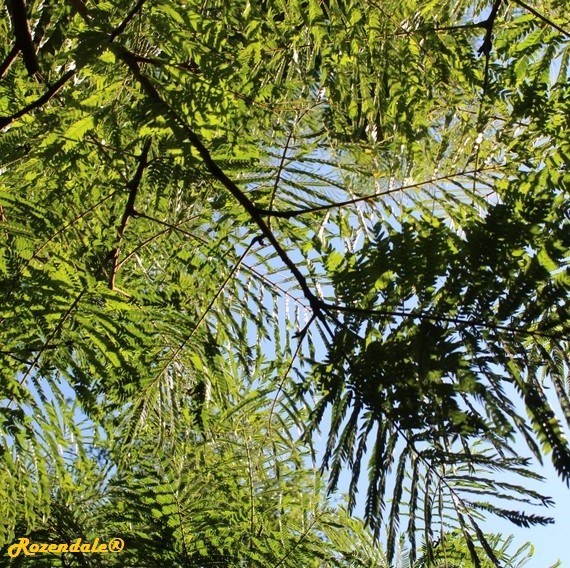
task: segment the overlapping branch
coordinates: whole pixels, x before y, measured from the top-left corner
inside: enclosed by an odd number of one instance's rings
[[[138,166],[132,179],[127,186],[129,193],[125,208],[118,231],[117,238],[117,246],[110,252],[111,264],[111,269],[109,279],[109,289],[115,290],[115,280],[119,265],[120,246],[122,241],[130,218],[136,216],[135,203],[137,195],[142,179],[143,173],[148,163],[148,156],[151,145],[151,139],[147,139],[138,160]]]
[[[145,93],[153,103],[162,108],[173,118],[178,126],[182,128],[193,146],[198,152],[209,173],[224,186],[249,215],[258,227],[263,238],[268,240],[282,261],[291,272],[297,281],[305,297],[318,318],[323,318],[319,301],[309,286],[305,277],[289,256],[268,225],[256,206],[247,196],[225,173],[217,164],[199,137],[186,122],[160,95],[149,78],[142,73],[136,57],[121,45],[113,44],[112,47],[127,66]]]
[[[31,32],[28,21],[26,4],[24,0],[7,0],[6,4],[11,18],[13,31],[16,39],[15,47],[22,55],[28,74],[32,76],[40,70],[36,53],[36,48],[32,39]]]
[[[348,200],[299,209],[284,211],[269,209],[257,208],[258,213],[263,216],[290,219],[308,214],[327,211],[333,209],[339,209],[345,206],[368,202],[380,197],[396,193],[410,189],[415,189],[442,181],[448,181],[458,176],[475,175],[485,170],[482,168],[471,170],[463,170],[454,174],[449,174],[442,176],[377,192],[369,195],[361,196]],[[484,169],[496,170],[497,166]]]
[[[0,117],[0,131],[17,119],[43,106],[59,93],[59,91],[76,75],[76,70],[69,70],[54,84],[50,87],[47,90],[44,94],[34,101],[10,116]]]

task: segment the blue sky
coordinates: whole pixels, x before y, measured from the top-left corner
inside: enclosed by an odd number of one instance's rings
[[[535,546],[535,553],[532,559],[524,568],[548,568],[560,559],[562,568],[570,568],[570,490],[556,473],[548,456],[545,460],[544,466],[535,463],[535,471],[546,478],[545,483],[535,486],[538,490],[553,498],[556,503],[555,507],[536,512],[538,513],[555,518],[555,524],[524,529],[518,527],[506,521],[493,519],[486,525],[491,532],[495,532],[514,535],[517,543],[530,542]]]
[[[532,484],[517,477],[507,478],[501,476],[502,480],[524,485],[552,498],[555,502],[555,506],[548,508],[528,508],[520,505],[519,509],[525,512],[555,518],[555,523],[550,525],[521,528],[506,520],[490,515],[481,526],[485,532],[499,534],[506,537],[513,534],[514,540],[509,550],[513,555],[519,547],[528,542],[534,546],[534,555],[523,568],[551,568],[560,559],[562,568],[570,568],[570,490],[556,472],[550,460],[550,456],[545,456],[543,465],[533,460],[533,470],[545,478],[544,482],[537,482]],[[364,458],[358,489],[357,507],[353,514],[363,519],[367,484],[366,465],[369,455]],[[330,419],[327,413],[321,427],[321,437],[316,440],[317,462],[324,452]],[[347,491],[351,474],[346,470],[340,475],[338,492],[342,493]],[[521,441],[515,445],[522,456],[528,456],[529,452],[525,444]],[[386,497],[390,498],[389,488]],[[522,417],[525,411],[520,409]],[[511,507],[517,509],[516,504]],[[381,543],[384,540],[381,534]]]

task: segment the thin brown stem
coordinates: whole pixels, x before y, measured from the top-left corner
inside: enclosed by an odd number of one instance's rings
[[[379,197],[410,189],[414,189],[441,181],[451,180],[458,176],[465,176],[479,173],[485,169],[473,169],[473,170],[463,171],[411,184],[406,185],[364,196],[360,196],[352,199],[308,208],[288,211],[280,211],[268,209],[257,209],[258,213],[263,216],[268,216],[289,219],[303,215],[335,209],[363,202],[367,202]],[[486,169],[496,169],[496,165],[494,167]]]
[[[566,30],[554,22],[550,19],[539,12],[521,0],[513,0],[515,4],[517,4],[544,22],[552,27],[565,36],[570,38],[570,32]]]
[[[19,50],[16,44],[6,56],[4,60],[0,65],[0,79],[3,78],[8,71],[17,56]]]
[[[10,116],[0,117],[0,131],[10,124],[15,120],[44,105],[52,99],[66,84],[69,80],[75,76],[76,72],[74,69],[67,72],[52,86],[40,97],[25,107]]]
[[[148,163],[148,155],[151,144],[151,139],[148,139],[145,143],[142,151],[139,157],[139,162],[135,173],[132,179],[128,184],[129,194],[125,208],[118,231],[117,241],[117,245],[110,253],[112,265],[109,280],[109,289],[115,290],[115,280],[118,269],[118,261],[120,253],[120,246],[122,241],[130,218],[136,215],[136,211],[134,206],[144,171]]]
[[[124,19],[115,30],[111,33],[110,37],[110,41],[112,41],[125,31],[126,27],[142,8],[146,1],[147,0],[139,0],[135,6],[131,10]]]
[[[458,326],[483,328],[525,335],[549,338],[559,338],[561,334],[549,334],[538,330],[524,329],[505,325],[490,323],[485,321],[472,318],[468,319],[429,314],[412,310],[408,311],[402,310],[379,310],[362,308],[351,306],[331,304],[321,300],[318,301],[322,309],[326,311],[341,312],[366,316],[393,317],[399,317],[438,322],[447,322]]]

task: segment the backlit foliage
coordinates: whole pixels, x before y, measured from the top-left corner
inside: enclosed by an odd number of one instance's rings
[[[483,515],[494,514],[523,526],[550,521],[538,508],[551,502],[526,484],[540,475],[512,447],[519,436],[537,460],[550,459],[563,480],[570,483],[568,344],[569,333],[570,27],[564,2],[474,1],[241,0],[38,1],[13,1],[2,7],[0,59],[0,446],[0,543],[11,542],[17,531],[33,531],[65,504],[53,493],[71,487],[77,468],[94,468],[104,487],[132,495],[132,524],[142,523],[149,506],[155,529],[171,527],[174,553],[190,559],[180,527],[193,527],[196,552],[234,554],[262,566],[305,565],[325,559],[335,535],[305,534],[299,512],[315,511],[305,503],[292,503],[292,531],[258,517],[254,532],[238,529],[214,544],[199,535],[197,511],[168,508],[193,484],[185,460],[200,460],[208,472],[221,469],[201,510],[207,516],[230,515],[239,527],[248,506],[274,507],[271,484],[304,487],[303,460],[287,449],[287,473],[277,473],[281,443],[293,447],[302,433],[307,444],[320,427],[327,435],[323,464],[333,490],[344,467],[350,471],[349,508],[354,509],[360,472],[369,464],[365,512],[367,524],[387,546],[387,563],[393,560],[402,532],[411,562],[436,563],[445,534],[461,534],[475,567],[483,555],[499,566],[496,548],[480,528]],[[271,447],[227,418],[253,399]],[[216,510],[215,492],[245,499],[246,507]],[[240,464],[234,478],[217,460]],[[255,501],[239,483],[254,482]],[[258,455],[253,474],[248,448]],[[25,18],[29,35],[17,25]]]

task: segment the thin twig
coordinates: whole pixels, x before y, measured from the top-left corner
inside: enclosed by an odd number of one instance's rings
[[[36,109],[39,108],[48,102],[62,89],[69,80],[75,76],[77,70],[71,70],[66,73],[52,86],[40,97],[25,107],[10,116],[0,117],[0,131],[10,124],[15,120]]]
[[[177,230],[179,225],[167,225],[164,229],[154,234],[140,243],[131,251],[119,262],[117,264],[117,271],[131,258],[140,250],[153,241],[159,237],[173,230]],[[197,239],[205,245],[207,241],[188,232],[184,231],[184,233],[188,235]],[[183,220],[178,224],[183,224],[189,221],[187,220]],[[158,219],[151,218],[151,220],[161,223]],[[145,216],[143,217],[149,219],[149,217]]]
[[[16,44],[7,55],[4,60],[0,66],[0,79],[3,78],[16,58],[19,50]]]
[[[153,379],[143,390],[139,398],[140,404],[145,404],[147,400],[146,393],[153,387],[166,371],[169,365],[173,363],[205,320],[214,305],[231,279],[238,270],[243,261],[249,253],[256,241],[255,237],[241,255],[214,295],[211,299],[208,305],[190,331],[161,367],[161,369],[155,374]]]
[[[376,198],[406,190],[418,188],[428,184],[432,184],[440,181],[444,181],[452,179],[458,176],[465,176],[479,173],[486,170],[494,170],[497,166],[487,168],[468,170],[442,176],[428,180],[406,185],[364,196],[357,197],[352,199],[303,209],[299,209],[287,211],[282,211],[258,208],[257,210],[260,215],[289,219],[302,215],[307,214],[325,211],[372,200]]]
[[[293,124],[288,134],[287,138],[280,160],[274,183],[270,199],[269,205],[269,209],[272,210],[279,185],[284,170],[290,143],[291,143],[298,121],[300,117],[295,117]],[[268,227],[271,227],[271,218],[269,218],[268,223]]]
[[[513,0],[515,4],[517,4],[521,7],[525,9],[538,18],[544,22],[551,26],[565,36],[570,38],[570,32],[566,30],[530,6],[521,0]]]
[[[388,317],[403,317],[407,318],[438,322],[446,322],[454,324],[458,326],[475,327],[490,329],[525,335],[555,339],[560,337],[560,334],[551,334],[535,330],[525,329],[504,325],[491,323],[481,320],[473,319],[466,319],[437,315],[427,314],[423,312],[399,310],[381,310],[361,308],[351,306],[330,304],[322,300],[318,300],[322,309],[326,311],[335,311],[358,315]]]
[[[307,324],[303,328],[303,329],[295,333],[293,337],[298,339],[296,348],[286,369],[282,375],[281,379],[278,385],[277,391],[273,399],[268,418],[268,429],[266,437],[272,434],[272,420],[275,410],[278,398],[283,389],[284,384],[301,350],[302,344],[306,337],[309,329],[317,316],[313,313]]]
[[[71,226],[93,211],[102,204],[116,194],[116,191],[115,191],[101,199],[93,205],[79,214],[69,221],[58,230],[49,237],[41,246],[36,249],[28,261],[27,260],[26,266],[40,254],[44,248],[58,236]]]
[[[46,350],[48,349],[57,333],[61,330],[65,322],[71,315],[73,311],[77,306],[84,295],[87,291],[86,288],[83,288],[66,311],[60,318],[58,322],[46,339],[41,349],[37,353],[27,370],[19,382],[22,386],[26,381]],[[11,397],[8,408],[15,399]]]
[[[118,261],[120,253],[120,246],[124,236],[130,217],[136,216],[135,202],[142,178],[144,170],[148,163],[148,155],[152,140],[148,138],[139,157],[139,162],[135,173],[132,180],[128,184],[129,194],[125,208],[118,231],[117,242],[117,246],[111,251],[110,255],[112,264],[109,279],[109,289],[115,290],[115,280],[118,269]]]
[[[139,0],[137,3],[127,15],[125,18],[113,32],[111,33],[109,42],[111,42],[124,32],[127,26],[130,22],[142,8],[146,0]]]

